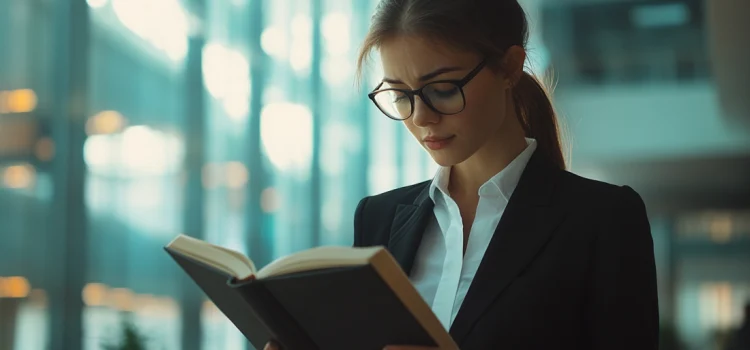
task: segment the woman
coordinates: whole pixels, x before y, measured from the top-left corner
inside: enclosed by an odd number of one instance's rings
[[[362,199],[355,212],[355,246],[386,245],[461,349],[657,349],[658,337],[658,311],[654,257],[649,224],[642,199],[633,190],[586,179],[565,171],[555,113],[543,86],[523,70],[528,29],[524,12],[516,0],[381,0],[359,58],[360,71],[371,50],[379,50],[385,78],[369,96],[386,116],[403,123],[441,168],[432,180]],[[422,349],[396,344],[389,349]]]

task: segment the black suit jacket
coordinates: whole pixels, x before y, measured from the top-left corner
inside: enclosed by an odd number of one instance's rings
[[[624,350],[657,349],[659,324],[655,266],[651,233],[644,204],[639,195],[629,187],[620,187],[583,178],[557,168],[537,152],[530,160],[498,225],[450,332],[461,349],[569,349]],[[361,199],[355,214],[355,246],[385,245],[408,275],[411,270],[426,224],[433,218],[433,203],[428,195],[429,181]]]

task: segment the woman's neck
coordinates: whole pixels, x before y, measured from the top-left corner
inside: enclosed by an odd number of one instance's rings
[[[521,153],[526,149],[527,145],[526,141],[522,133],[517,133],[514,135],[503,135],[506,137],[497,137],[493,141],[486,144],[468,159],[461,163],[455,165],[451,168],[450,179],[448,188],[451,195],[464,198],[470,198],[478,195],[479,188],[491,178],[503,170]]]

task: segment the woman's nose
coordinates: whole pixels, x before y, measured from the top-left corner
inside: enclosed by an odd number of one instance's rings
[[[437,123],[440,119],[441,116],[429,107],[421,98],[417,96],[414,101],[414,111],[412,117],[414,125],[420,127],[424,127],[430,124]]]

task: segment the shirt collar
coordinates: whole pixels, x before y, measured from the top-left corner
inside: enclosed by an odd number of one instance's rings
[[[537,147],[536,139],[526,138],[527,147],[510,163],[501,171],[492,177],[479,188],[478,193],[480,197],[496,198],[501,197],[508,201],[516,187],[527,164]],[[430,198],[436,203],[439,195],[449,197],[448,186],[450,175],[450,167],[440,167],[437,171],[430,185],[429,194]]]

